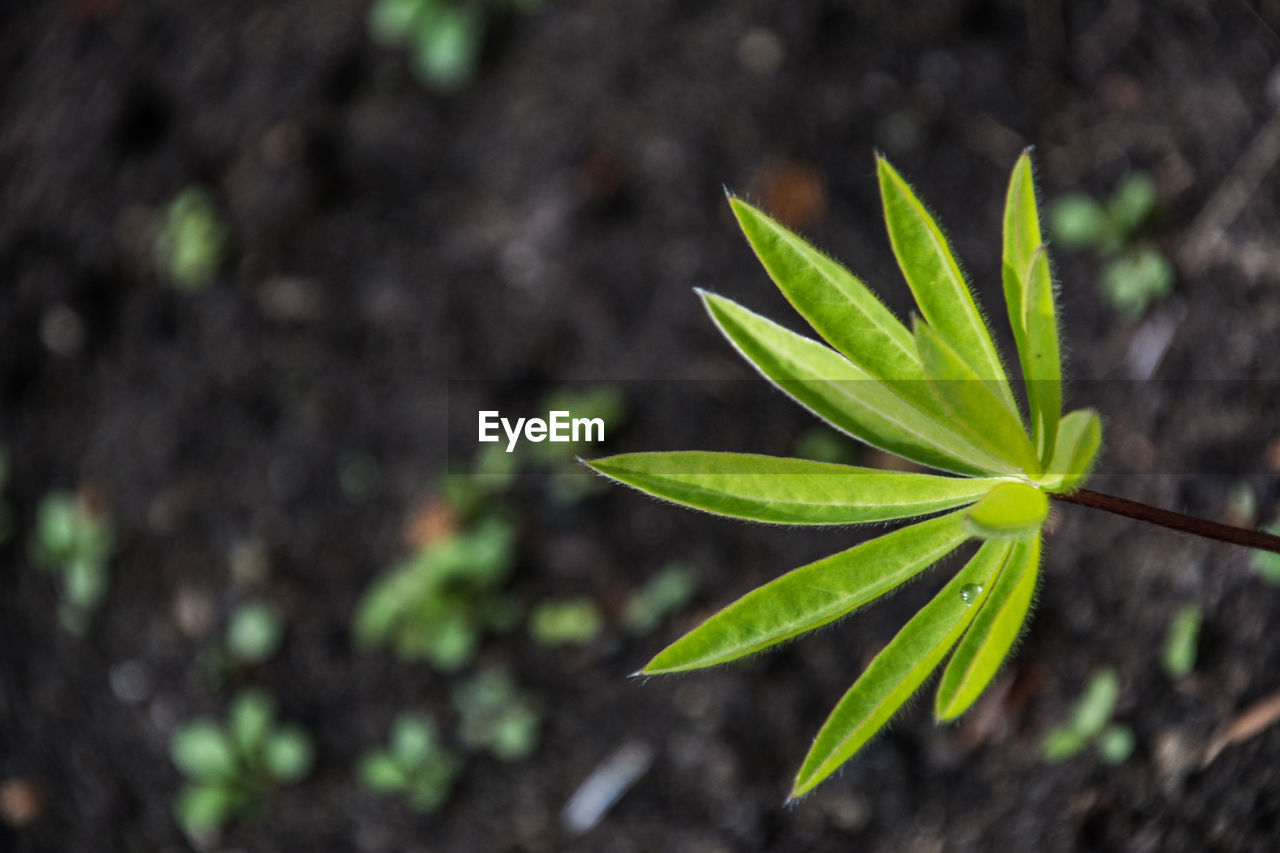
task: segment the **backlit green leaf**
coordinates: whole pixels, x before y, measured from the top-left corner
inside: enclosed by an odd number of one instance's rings
[[[974,616],[975,609],[962,593],[967,587],[989,588],[1013,542],[987,542],[952,580],[904,626],[894,638],[876,657],[836,706],[818,734],[797,776],[791,795],[793,799],[811,790],[857,752],[891,717],[937,666],[954,645]]]
[[[979,609],[944,672],[937,695],[936,714],[939,720],[953,719],[969,708],[985,689],[1007,656],[1023,625],[1037,582],[1040,551],[1039,535],[1016,541],[990,590],[971,604]]]
[[[1026,334],[1025,346],[1021,350],[1032,432],[1039,458],[1047,463],[1053,453],[1061,412],[1062,378],[1055,302],[1047,255],[1043,245],[1033,255],[1028,270],[1024,310]]]
[[[681,671],[710,666],[739,658],[826,624],[888,592],[958,547],[966,539],[959,513],[952,513],[898,530],[794,570],[750,592],[723,609],[660,653],[641,671],[645,674]]]
[[[1016,408],[1004,369],[990,334],[942,231],[909,186],[882,156],[877,163],[883,203],[890,239],[900,267],[925,318],[977,373],[980,378],[994,380],[996,391],[1010,409]]]
[[[911,333],[861,281],[836,262],[773,219],[740,199],[729,199],[741,227],[765,269],[793,306],[825,340],[873,377],[883,380],[900,396],[937,418],[942,414],[927,385]]]
[[[1005,460],[1021,472],[1034,475],[1040,472],[1039,460],[1014,409],[1004,402],[991,382],[982,380],[967,362],[929,324],[917,321],[915,327],[917,345],[934,389],[942,401],[953,412],[955,422],[976,443],[997,458]]]
[[[998,485],[966,512],[966,526],[971,534],[986,539],[996,539],[1022,537],[1038,529],[1048,515],[1049,501],[1045,492],[1027,484],[1015,482],[1007,482]]]
[[[1054,295],[1039,222],[1029,151],[1024,151],[1015,165],[1009,182],[1004,217],[1003,279],[1006,304],[1027,387],[1029,417],[1034,445],[1041,460],[1047,462],[1054,446],[1054,438],[1061,413],[1061,372]]]
[[[1039,481],[1044,488],[1052,492],[1070,492],[1078,488],[1091,471],[1101,444],[1101,423],[1096,411],[1089,409],[1079,409],[1071,412],[1062,418],[1058,428],[1055,452],[1044,475]]]
[[[182,727],[175,732],[170,745],[171,758],[177,767],[190,778],[200,781],[219,781],[234,778],[237,772],[237,765],[234,748],[228,738],[217,724],[208,720],[198,720]]]
[[[997,461],[958,432],[929,418],[894,394],[889,388],[828,347],[790,331],[724,297],[699,290],[707,310],[722,332],[758,371],[786,393],[833,426],[865,442],[929,466],[970,475],[1017,473],[1008,464]]]
[[[975,501],[1001,481],[993,478],[958,478],[916,473],[893,472],[797,459],[748,454],[687,451],[679,452],[625,454],[587,462],[594,470],[654,496],[713,513],[763,522],[790,524],[849,524],[920,516]]]
[[[1026,338],[1024,310],[1026,285],[1026,273],[1036,250],[1042,242],[1031,170],[1029,151],[1024,151],[1014,166],[1007,190],[1004,217],[1004,234],[1002,271],[1005,299],[1011,326],[1019,352],[1026,353]]]

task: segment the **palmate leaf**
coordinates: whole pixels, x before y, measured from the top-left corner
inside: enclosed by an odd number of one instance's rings
[[[1003,480],[996,478],[961,478],[880,470],[806,460],[749,454],[683,451],[616,455],[586,463],[597,472],[659,498],[720,515],[770,523],[816,525],[835,525],[882,521],[919,516],[975,502]]]
[[[1023,153],[1009,181],[1004,222],[1003,287],[1026,389],[1028,432],[988,328],[941,230],[900,174],[879,158],[879,182],[893,251],[923,316],[910,332],[859,279],[766,214],[733,197],[729,201],[748,241],[783,294],[830,346],[797,334],[719,295],[698,291],[711,318],[739,352],[774,385],[839,430],[879,448],[962,477],[902,473],[746,454],[699,452],[625,454],[587,463],[600,473],[661,499],[721,515],[772,523],[819,525],[883,521],[947,511],[788,572],[725,607],[652,658],[642,674],[678,672],[733,661],[832,622],[909,580],[973,537],[984,540],[973,557],[875,658],[828,717],[794,781],[793,798],[817,786],[877,732],[954,648],[935,697],[938,719],[951,720],[971,706],[990,682],[1017,639],[1035,593],[1049,495],[1078,489],[1090,471],[1102,439],[1098,414],[1086,408],[1062,416],[1062,377],[1054,290],[1039,224],[1029,156]]]
[[[720,611],[657,655],[641,672],[647,674],[682,671],[716,665],[748,655],[831,622],[895,588],[958,547],[966,538],[961,513],[952,513],[906,527],[792,571],[752,591]]]

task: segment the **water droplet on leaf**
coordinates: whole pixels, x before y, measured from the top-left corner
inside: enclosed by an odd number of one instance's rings
[[[967,605],[972,605],[982,592],[982,586],[975,584],[964,584],[960,590],[960,595],[963,602]]]

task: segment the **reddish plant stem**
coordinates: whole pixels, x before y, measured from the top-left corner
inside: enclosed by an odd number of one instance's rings
[[[1109,512],[1209,539],[1241,545],[1246,547],[1280,553],[1280,537],[1261,531],[1242,528],[1210,521],[1107,494],[1085,489],[1081,489],[1069,494],[1049,494],[1053,499]]]

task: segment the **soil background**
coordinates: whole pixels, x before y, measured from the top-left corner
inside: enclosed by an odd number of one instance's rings
[[[1251,573],[1248,553],[1068,507],[1054,518],[1034,620],[992,695],[959,727],[937,728],[924,698],[810,798],[784,807],[789,781],[831,705],[937,583],[936,576],[829,629],[733,668],[642,683],[625,677],[681,631],[755,585],[866,534],[746,526],[661,505],[619,488],[564,509],[533,474],[516,484],[522,534],[513,590],[524,601],[589,594],[612,621],[604,640],[585,649],[539,649],[520,630],[487,640],[481,659],[508,667],[545,709],[542,744],[532,760],[509,765],[476,756],[446,808],[426,817],[357,789],[349,769],[401,708],[423,708],[453,732],[444,678],[427,667],[353,649],[348,624],[362,588],[408,549],[403,531],[432,499],[448,458],[470,452],[450,430],[450,379],[507,382],[523,405],[568,382],[602,380],[626,391],[631,417],[600,451],[694,448],[788,453],[809,419],[781,395],[763,390],[702,313],[690,288],[705,286],[801,329],[737,232],[722,193],[726,186],[781,214],[874,286],[903,318],[910,304],[882,230],[872,152],[886,153],[939,215],[1009,353],[1000,301],[1000,219],[1008,168],[1033,144],[1042,200],[1075,189],[1102,195],[1134,167],[1152,172],[1162,212],[1150,236],[1178,265],[1176,292],[1133,323],[1101,301],[1091,258],[1056,253],[1073,406],[1099,405],[1108,443],[1095,488],[1245,525],[1275,518],[1280,492],[1275,354],[1280,328],[1280,6],[1273,2],[717,2],[548,0],[539,11],[494,22],[478,77],[452,96],[416,84],[402,54],[370,43],[362,0],[192,4],[138,0],[66,0],[6,6],[0,17],[0,439],[10,452],[16,535],[0,549],[0,781],[20,780],[40,795],[33,819],[0,824],[0,850],[186,850],[170,809],[182,780],[167,756],[173,727],[195,714],[221,715],[235,685],[212,685],[196,659],[249,591],[276,600],[289,622],[283,651],[236,680],[264,687],[317,738],[318,766],[305,783],[273,794],[265,819],[230,826],[215,849],[281,851],[1271,850],[1280,830],[1280,728],[1267,728],[1199,768],[1208,741],[1252,703],[1280,690],[1280,594]],[[110,511],[119,539],[108,599],[85,640],[58,627],[56,583],[31,567],[26,543],[42,495],[72,489]],[[217,281],[197,294],[174,289],[152,265],[148,222],[191,183],[211,187],[233,236]],[[1098,666],[1114,666],[1124,683],[1118,715],[1138,736],[1133,758],[1111,767],[1090,754],[1046,766],[1037,749]],[[558,812],[592,769],[628,741],[650,747],[654,764],[590,833],[568,833]],[[671,560],[694,566],[702,586],[694,604],[638,640],[615,629],[627,596]],[[1206,609],[1196,673],[1173,684],[1158,657],[1170,615],[1188,600]],[[360,501],[344,493],[337,473],[353,453],[377,460],[382,487]],[[246,541],[266,555],[271,571],[246,588],[230,567]],[[193,635],[188,607],[213,614]]]

